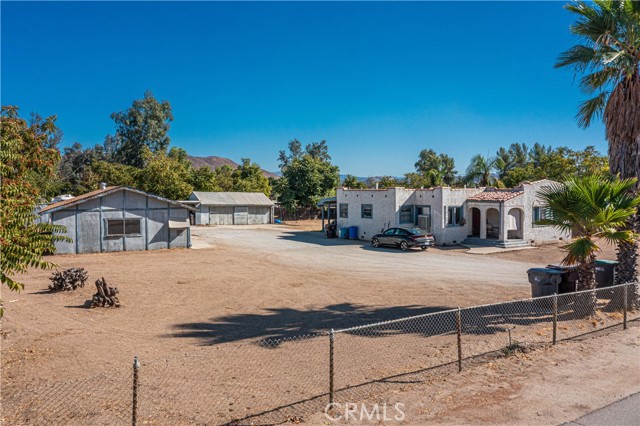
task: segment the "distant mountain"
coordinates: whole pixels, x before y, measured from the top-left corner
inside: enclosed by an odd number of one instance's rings
[[[191,162],[194,168],[198,168],[204,166],[208,167],[213,170],[226,164],[236,170],[239,164],[228,158],[215,156],[202,157],[192,156],[188,156],[189,161]],[[262,169],[263,175],[268,178],[271,177],[276,178],[280,177],[276,174]]]

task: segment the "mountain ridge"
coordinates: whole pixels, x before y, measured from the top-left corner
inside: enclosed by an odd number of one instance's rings
[[[207,156],[205,157],[188,155],[187,158],[191,163],[194,168],[209,167],[212,171],[224,165],[227,165],[235,169],[239,167],[239,164],[229,158],[216,156]],[[261,169],[264,176],[268,178],[279,178],[278,174],[262,169]]]

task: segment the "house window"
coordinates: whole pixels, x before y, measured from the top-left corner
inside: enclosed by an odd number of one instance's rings
[[[399,219],[400,224],[409,224],[413,222],[413,218],[412,216],[413,210],[413,206],[409,205],[410,206],[401,206],[400,210]]]
[[[537,206],[533,207],[533,224],[538,226],[538,222],[542,221],[543,220],[552,219],[552,215],[550,209],[546,206]]]
[[[106,219],[107,226],[106,227],[106,237],[121,236],[137,236],[141,235],[141,219]]]
[[[339,206],[339,217],[342,218],[348,218],[348,204],[346,203],[340,203]]]
[[[447,224],[450,226],[462,226],[463,214],[463,210],[462,206],[451,206],[447,208]]]
[[[431,233],[431,206],[416,206],[415,211],[416,209],[415,225],[424,230]]]
[[[373,218],[372,209],[372,204],[362,204],[361,207],[361,218],[366,219],[371,219]]]

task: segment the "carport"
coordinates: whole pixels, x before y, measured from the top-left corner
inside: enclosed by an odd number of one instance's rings
[[[323,198],[317,203],[317,207],[321,209],[322,225],[322,231],[326,230],[325,229],[325,217],[330,224],[332,219],[336,221],[337,215],[337,197],[330,197],[328,198]]]

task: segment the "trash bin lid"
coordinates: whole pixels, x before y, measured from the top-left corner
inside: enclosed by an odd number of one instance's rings
[[[546,266],[546,268],[548,268],[556,270],[571,271],[577,269],[577,266],[573,265],[561,265],[551,264]]]
[[[558,275],[562,275],[563,273],[561,270],[548,268],[532,268],[527,271],[528,274],[539,274]]]
[[[597,259],[595,263],[597,264],[604,265],[616,265],[620,262],[613,260],[601,259]]]

